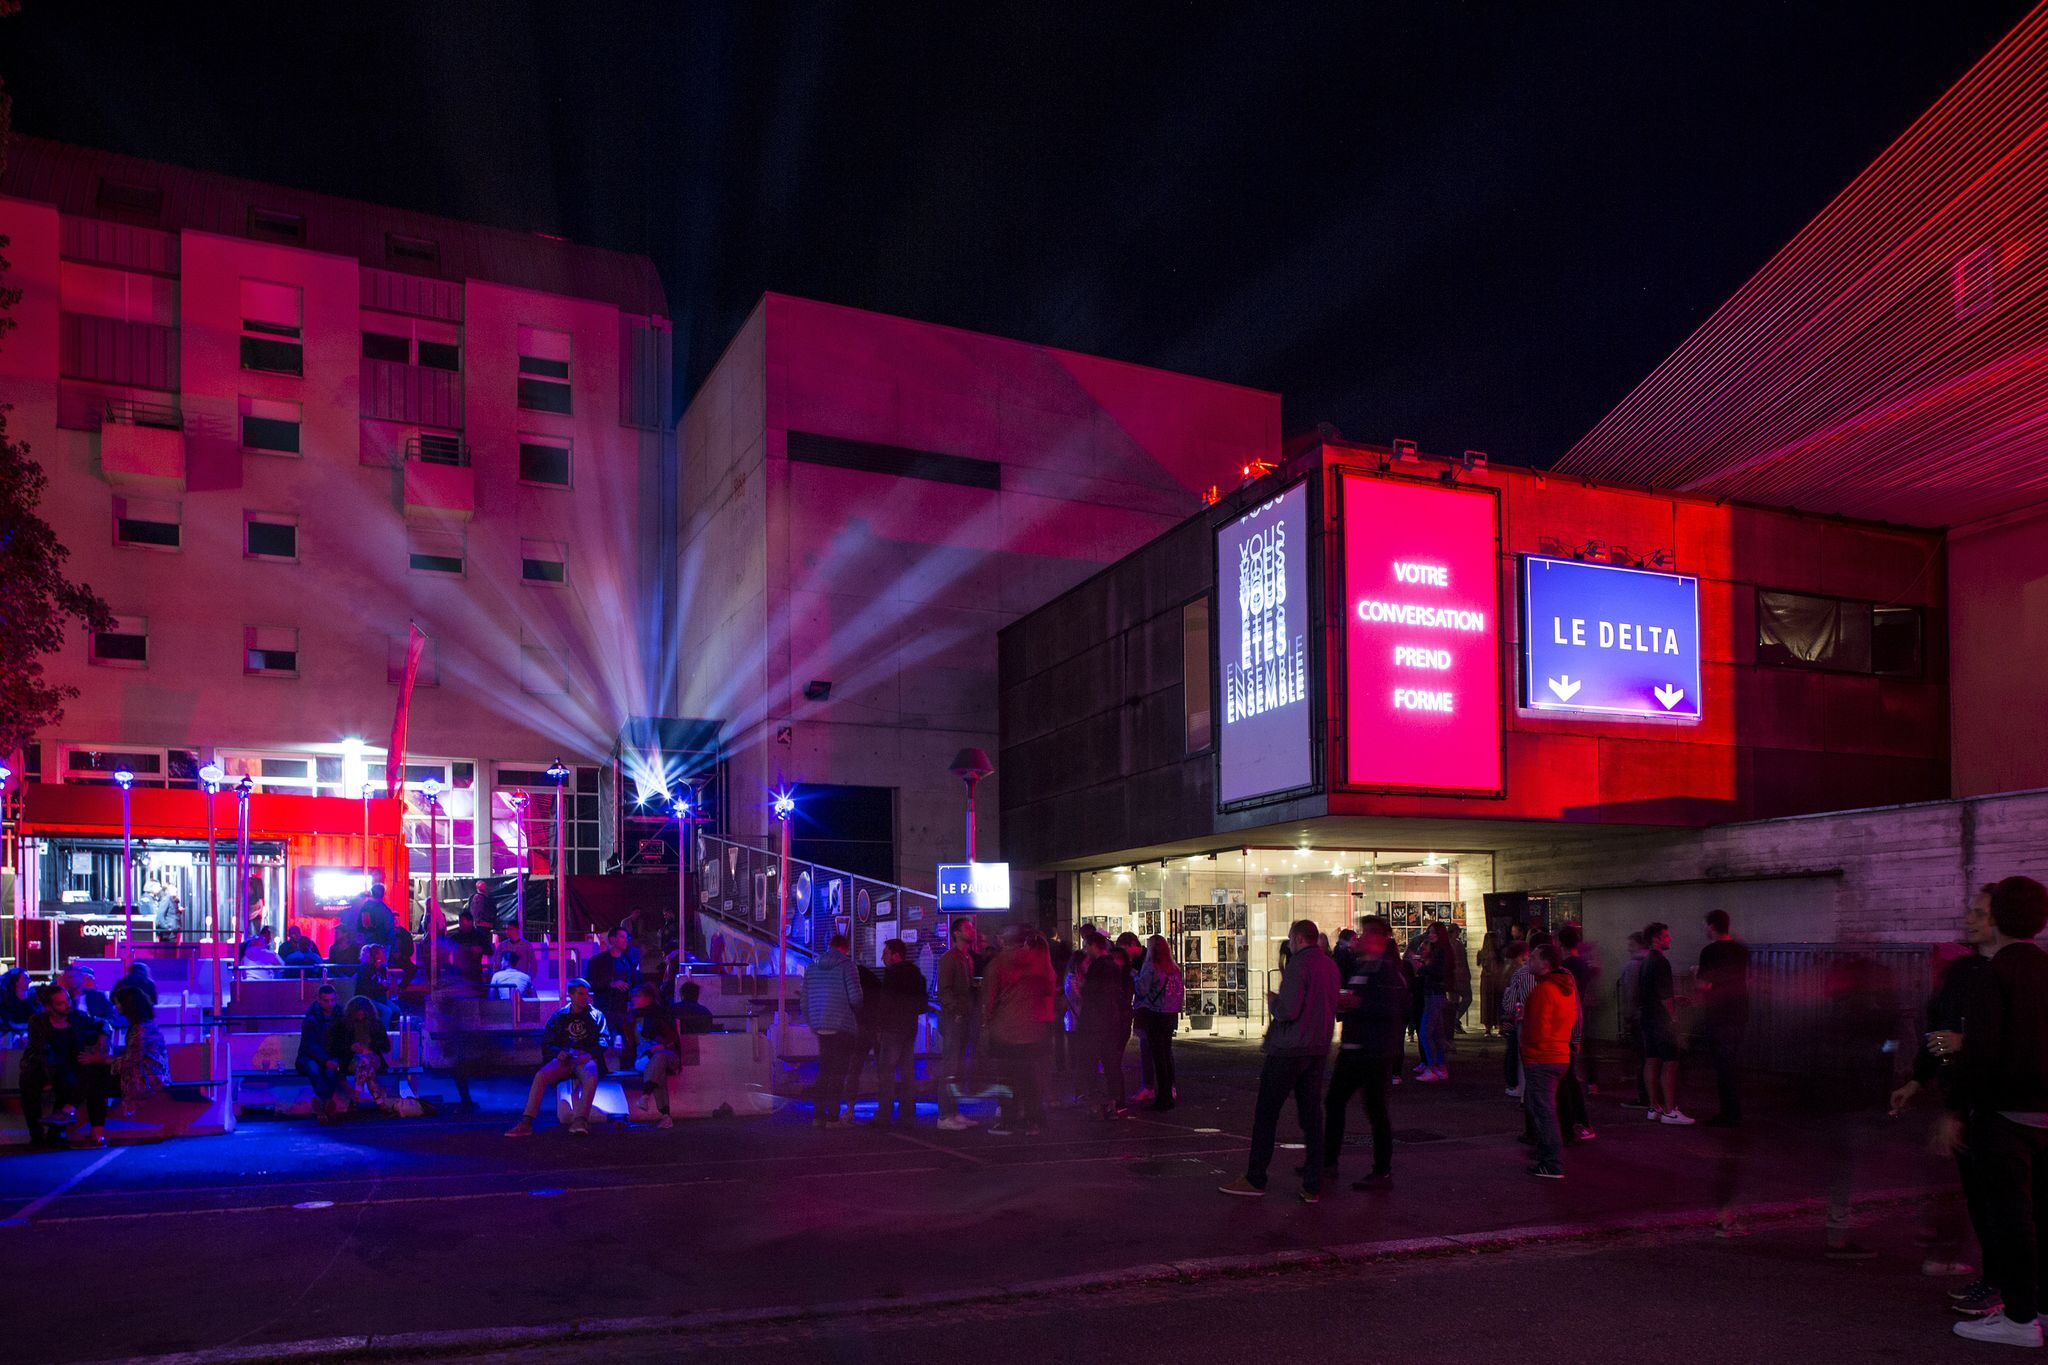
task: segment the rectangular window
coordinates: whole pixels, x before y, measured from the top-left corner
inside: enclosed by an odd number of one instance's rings
[[[176,550],[181,544],[181,508],[178,502],[116,496],[114,500],[115,542],[120,545]]]
[[[572,412],[571,389],[571,339],[568,333],[521,326],[518,333],[519,357],[518,402],[521,408],[568,415]]]
[[[240,400],[241,445],[246,451],[296,456],[301,454],[301,431],[302,409],[300,404],[244,396]]]
[[[96,665],[137,668],[146,666],[148,658],[147,618],[138,616],[115,617],[108,630],[94,632],[91,638],[90,661]]]
[[[394,233],[387,233],[386,247],[388,261],[399,266],[432,267],[439,264],[439,249],[437,241]]]
[[[1918,607],[1876,606],[1870,603],[1804,594],[1761,590],[1757,591],[1757,657],[1760,664],[1882,676],[1919,676],[1923,667],[1923,613]]]
[[[421,339],[417,343],[417,364],[422,367],[454,372],[460,370],[460,347],[454,344]]]
[[[303,215],[252,206],[248,210],[248,236],[297,244],[304,243],[306,229]]]
[[[396,686],[402,684],[410,638],[409,633],[388,635],[387,660],[387,683]],[[430,637],[423,640],[421,653],[415,676],[415,687],[432,687],[438,685],[437,643]]]
[[[244,279],[239,283],[243,332],[241,339],[241,366],[246,369],[295,375],[303,375],[302,318],[302,291],[296,286]]]
[[[519,442],[520,480],[524,482],[566,487],[570,485],[571,442],[541,437],[521,436]]]
[[[1001,489],[1001,466],[998,462],[925,451],[907,447],[828,436],[793,429],[786,434],[786,456],[791,461],[995,490]]]
[[[176,281],[166,277],[66,260],[59,265],[59,303],[63,312],[169,328],[177,326]]]
[[[1183,663],[1185,752],[1192,755],[1211,747],[1213,725],[1209,598],[1205,597],[1183,606]]]
[[[293,677],[298,676],[298,632],[296,628],[251,626],[245,628],[245,673],[251,675]]]
[[[410,361],[410,338],[405,336],[394,336],[368,331],[362,334],[362,358],[404,364]]]
[[[566,558],[564,546],[558,542],[529,540],[521,540],[522,579],[527,582],[545,584],[563,584],[566,580]]]
[[[248,512],[245,521],[245,552],[248,557],[293,561],[297,560],[297,517],[274,513]]]
[[[415,571],[441,574],[460,575],[464,574],[464,540],[462,531],[431,527],[414,526],[408,529],[409,566]]]

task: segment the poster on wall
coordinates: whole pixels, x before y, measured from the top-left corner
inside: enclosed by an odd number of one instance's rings
[[[1491,489],[1453,487],[1347,473],[1341,476],[1345,610],[1345,780],[1352,787],[1494,795],[1503,786],[1497,503]]]
[[[1314,782],[1308,642],[1311,613],[1307,590],[1308,530],[1307,484],[1303,481],[1224,525],[1217,533],[1217,651],[1222,720],[1218,756],[1218,800],[1225,805],[1311,786]]]
[[[1525,705],[1534,710],[1677,718],[1696,721],[1702,717],[1698,578],[1611,565],[1526,555],[1522,562],[1523,630],[1523,695]]]

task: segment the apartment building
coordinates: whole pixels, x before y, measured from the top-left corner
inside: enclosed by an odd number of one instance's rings
[[[424,632],[404,775],[409,789],[441,783],[440,870],[458,875],[509,870],[523,855],[511,795],[533,788],[529,822],[552,839],[552,787],[541,773],[558,756],[574,767],[564,829],[570,870],[595,873],[607,855],[607,762],[627,716],[658,713],[666,690],[659,622],[672,603],[674,475],[670,334],[661,282],[646,258],[16,136],[0,186],[7,283],[23,291],[0,351],[0,402],[51,478],[43,512],[72,554],[68,569],[112,605],[113,628],[73,639],[48,671],[82,693],[24,757],[34,783],[104,782],[124,766],[145,786],[191,787],[209,759],[267,791],[351,796],[385,779],[384,759],[412,627]],[[427,834],[417,818],[407,836],[424,875]]]

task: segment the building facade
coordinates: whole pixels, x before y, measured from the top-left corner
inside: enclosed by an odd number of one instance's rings
[[[434,855],[444,876],[509,871],[552,842],[553,788],[542,772],[558,756],[574,768],[563,813],[566,867],[595,873],[609,851],[603,800],[614,742],[628,716],[656,714],[670,687],[660,622],[672,605],[673,432],[668,311],[652,262],[541,237],[388,209],[16,136],[0,194],[8,283],[23,292],[0,352],[0,402],[51,480],[42,511],[72,555],[67,570],[105,597],[117,617],[110,630],[77,636],[48,666],[52,680],[81,690],[61,721],[24,755],[29,782],[103,782],[125,767],[141,785],[192,788],[209,760],[266,791],[350,797],[385,782],[385,759],[414,628],[422,635],[404,770],[416,876],[429,871],[422,783],[445,787]],[[515,816],[513,793],[532,789],[527,817]]]

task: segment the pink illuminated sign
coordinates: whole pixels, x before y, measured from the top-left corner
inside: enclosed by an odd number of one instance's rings
[[[1493,793],[1502,790],[1498,531],[1495,496],[1488,490],[1450,488],[1347,473],[1340,476],[1344,556],[1346,692],[1345,751],[1347,782],[1359,787]]]

